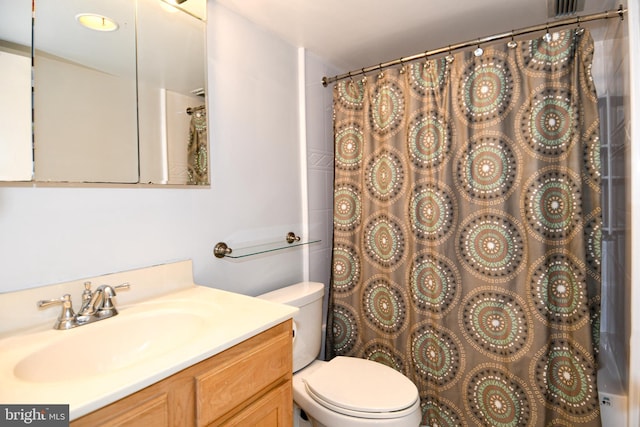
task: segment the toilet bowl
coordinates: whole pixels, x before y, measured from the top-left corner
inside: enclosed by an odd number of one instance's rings
[[[293,349],[294,361],[293,390],[294,402],[304,411],[314,427],[418,427],[422,417],[418,389],[410,380],[399,372],[383,364],[364,359],[339,356],[329,361],[315,360],[319,354],[321,345],[323,284],[315,282],[302,282],[259,296],[259,298],[298,307],[299,311],[294,317],[294,338]]]
[[[294,400],[308,415],[315,427],[348,427],[381,426],[395,427],[410,426],[414,427],[419,425],[421,419],[420,402],[417,390],[412,382],[393,369],[379,363],[363,359],[344,357],[337,357],[328,362],[317,361],[293,375],[293,388]]]

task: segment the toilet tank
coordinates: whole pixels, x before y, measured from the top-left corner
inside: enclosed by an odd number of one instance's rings
[[[293,316],[293,329],[294,333],[293,350],[293,372],[300,370],[315,360],[319,356],[322,339],[322,312],[324,289],[324,284],[316,282],[302,282],[257,296],[259,298],[274,302],[293,306],[298,308],[299,312]]]

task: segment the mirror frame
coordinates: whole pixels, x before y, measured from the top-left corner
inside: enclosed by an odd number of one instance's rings
[[[144,110],[140,103],[140,92],[145,92],[139,88],[143,85],[148,85],[151,79],[143,81],[143,74],[137,73],[134,84],[135,92],[135,114],[134,119],[136,130],[133,144],[135,145],[134,151],[138,155],[134,162],[136,167],[137,179],[121,181],[104,179],[93,179],[71,180],[64,179],[44,180],[38,178],[38,157],[35,151],[40,149],[38,131],[39,122],[38,116],[39,112],[37,104],[29,106],[29,139],[28,150],[26,150],[29,161],[28,173],[14,179],[9,179],[0,172],[0,185],[35,185],[58,186],[76,185],[85,186],[122,186],[129,187],[133,185],[190,188],[201,188],[210,184],[209,155],[209,139],[208,134],[209,122],[206,115],[207,103],[206,95],[208,74],[206,67],[206,19],[198,18],[193,11],[187,8],[181,13],[171,15],[197,21],[199,28],[198,42],[200,43],[200,53],[199,58],[201,66],[202,83],[191,89],[190,92],[197,90],[198,94],[189,93],[186,97],[192,97],[189,107],[183,108],[178,112],[176,106],[186,102],[171,92],[169,86],[163,89],[163,99],[166,103],[161,108],[165,115],[170,111],[176,114],[176,118],[167,120],[178,122],[177,114],[182,115],[182,129],[176,132],[184,136],[183,140],[190,138],[192,134],[192,127],[200,131],[200,135],[204,135],[204,144],[200,144],[201,148],[195,151],[195,170],[205,177],[198,182],[189,182],[189,176],[198,174],[184,172],[184,166],[181,173],[183,181],[176,181],[169,179],[168,169],[170,169],[166,127],[159,132],[148,132],[147,136],[153,138],[154,133],[159,134],[166,139],[160,144],[162,152],[157,153],[156,157],[163,161],[163,166],[153,166],[164,170],[160,178],[158,174],[149,173],[149,161],[145,157],[148,153],[148,147],[144,149],[141,144],[141,136],[145,134],[145,123],[142,117]],[[181,7],[172,6],[163,0],[135,0],[134,4],[136,14],[155,6],[174,11]],[[38,85],[37,63],[33,59],[36,54],[34,47],[34,40],[30,39],[32,66],[29,75],[33,71],[34,79],[29,78],[29,101],[32,93],[37,97]],[[143,69],[141,51],[147,48],[138,41],[133,46],[134,52],[135,67]],[[136,39],[140,39],[140,33],[146,31],[150,34],[147,38],[153,39],[152,32],[142,26],[144,21],[138,15],[135,20],[134,31],[136,35]],[[189,0],[180,6],[191,5],[201,1],[201,6],[196,5],[193,9],[197,12],[206,14],[206,0]],[[164,49],[166,45],[156,44],[151,48],[159,51]],[[30,21],[37,26],[39,16],[35,15]],[[190,110],[198,112],[197,120],[192,120],[195,115],[189,115]],[[14,0],[0,0],[7,5],[14,3]],[[0,54],[5,43],[0,40]],[[47,0],[37,0],[34,4],[38,11],[38,2]],[[194,37],[190,36],[188,43],[193,44]],[[182,64],[174,58],[173,64]],[[190,125],[193,121],[197,122],[195,127]],[[146,55],[146,61],[153,55]],[[10,18],[15,22],[15,15]],[[167,30],[163,26],[160,30]],[[36,49],[38,43],[35,38]],[[31,9],[31,3],[27,6]],[[188,124],[183,123],[186,119]],[[26,3],[21,1],[16,3]],[[34,34],[37,29],[33,29]]]

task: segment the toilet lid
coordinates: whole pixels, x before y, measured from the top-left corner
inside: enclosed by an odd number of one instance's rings
[[[320,368],[309,374],[304,380],[309,394],[316,401],[326,407],[343,414],[374,418],[399,417],[398,412],[410,408],[418,399],[418,391],[415,385],[407,378],[396,370],[380,363],[364,359],[339,356],[326,363]]]

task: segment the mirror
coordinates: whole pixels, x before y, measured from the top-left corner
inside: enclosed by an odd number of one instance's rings
[[[33,34],[33,150],[31,150],[31,129],[25,134],[24,130],[0,133],[0,155],[10,152],[13,159],[22,158],[20,172],[9,178],[0,162],[0,180],[58,182],[170,184],[208,184],[208,150],[205,102],[206,80],[205,24],[206,0],[177,0],[178,6],[159,0],[36,0]],[[0,60],[11,50],[11,59],[19,56],[14,51],[31,51],[31,11],[27,10],[27,30],[0,30]],[[17,23],[16,15],[11,15],[19,2],[12,0],[0,0],[0,28],[7,29],[3,21],[8,15],[12,23]],[[95,20],[98,28],[90,29],[80,24],[81,19]],[[20,42],[11,34],[21,32],[29,36]],[[5,67],[0,63],[0,74],[5,80]],[[7,147],[19,141],[22,148]],[[29,105],[28,120],[30,129],[31,109]],[[110,21],[114,23],[112,29],[106,26]],[[31,99],[30,82],[27,100]],[[10,109],[1,104],[0,109]]]
[[[133,183],[138,181],[138,165],[136,102],[136,48],[135,3],[127,0],[36,0],[33,35],[34,79],[34,175],[37,182],[100,182]],[[80,16],[100,16],[113,19],[114,29],[89,29],[80,23]]]

